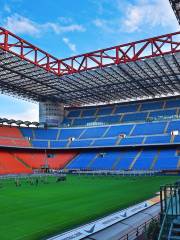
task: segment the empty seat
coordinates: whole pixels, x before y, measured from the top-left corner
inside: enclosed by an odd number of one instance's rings
[[[33,138],[33,129],[31,128],[25,127],[21,127],[20,129],[24,137]]]
[[[82,116],[85,117],[90,116],[94,116],[96,112],[97,109],[95,108],[91,108],[93,109],[84,109],[82,113]]]
[[[155,164],[154,169],[157,170],[173,170],[177,169],[177,165],[178,165],[179,158],[176,154],[176,149],[162,149],[159,154],[157,162]]]
[[[37,140],[33,140],[32,142],[32,146],[38,148],[48,148],[48,141],[43,140],[45,141]]]
[[[163,107],[164,102],[162,101],[158,101],[156,102],[148,102],[142,103],[141,107],[141,111],[150,110],[158,109],[162,109]]]
[[[167,123],[165,122],[154,122],[152,123],[148,123],[136,124],[135,128],[134,129],[132,135],[148,135],[159,134],[163,134]]]
[[[140,105],[136,104],[130,104],[128,105],[118,105],[120,106],[117,105],[115,112],[115,114],[122,113],[132,112],[136,112],[138,110],[138,106]]]
[[[68,116],[66,116],[70,118],[71,117],[72,118],[81,116],[80,115],[81,110],[69,110]]]
[[[115,116],[108,116],[98,117],[97,122],[99,122],[103,124],[110,124],[119,123],[120,121],[121,116],[117,115]]]
[[[133,170],[150,170],[150,168],[157,154],[157,150],[143,150],[137,159],[133,167]]]
[[[142,144],[144,137],[124,137],[126,138],[122,138],[119,144],[120,145],[131,145],[129,146],[134,145],[138,145]]]
[[[35,132],[35,138],[38,139],[43,139],[52,140],[56,140],[58,131],[58,129],[37,129],[33,132]]]
[[[111,107],[100,107],[98,111],[97,115],[110,115],[111,114],[114,107],[115,106]]]
[[[128,170],[131,164],[138,153],[138,150],[130,150],[126,152],[120,152],[120,159],[117,165],[116,166],[116,170]]]
[[[154,111],[150,112],[149,117],[152,118],[150,117],[155,118],[164,118],[174,116],[176,115],[176,109],[170,109],[166,110]]]
[[[77,139],[77,137],[78,139],[84,129],[82,128],[78,129],[78,128],[71,129],[67,128],[68,129],[61,129],[59,139],[68,139],[73,137]]]
[[[162,136],[150,136],[146,138],[145,143],[146,144],[159,144],[170,143],[171,137],[170,135],[166,136],[166,135]]]
[[[123,125],[111,126],[105,135],[105,137],[116,137],[120,135],[120,134],[124,134],[129,135],[130,131],[131,131],[133,126],[132,124],[126,125],[125,124]]]
[[[166,103],[165,107],[168,108],[180,107],[180,99],[174,99],[172,100],[167,100]]]
[[[145,121],[147,117],[148,113],[146,112],[140,112],[136,113],[126,114],[123,116],[122,122],[132,122],[141,121]]]
[[[92,145],[95,146],[115,146],[117,141],[117,138],[109,138],[105,139],[98,139],[94,141]]]
[[[68,164],[67,169],[81,169],[81,170],[89,168],[88,167],[88,166],[92,160],[93,160],[96,155],[96,152],[92,152],[88,153],[82,153],[77,156]]]
[[[67,146],[68,142],[69,141],[50,141],[50,147],[53,148],[63,148]]]
[[[169,122],[168,128],[167,129],[167,133],[171,133],[169,132],[176,130],[180,131],[180,120],[176,120],[178,121],[173,121]]]
[[[96,158],[95,159],[91,165],[90,164],[90,169],[93,170],[111,170],[116,160],[119,155],[119,152],[106,152],[105,154],[101,153],[97,154]]]
[[[93,117],[89,118],[78,118],[74,119],[73,125],[75,126],[86,125],[87,125],[87,126],[92,124],[96,119],[97,118],[91,118]]]
[[[87,128],[83,134],[82,134],[80,138],[82,139],[91,138],[98,138],[102,137],[105,132],[107,128],[108,127],[96,127],[92,128]]]
[[[78,148],[82,147],[86,147],[90,146],[90,145],[92,141],[93,140],[74,140],[76,141],[72,141],[70,145],[70,147],[80,147]]]

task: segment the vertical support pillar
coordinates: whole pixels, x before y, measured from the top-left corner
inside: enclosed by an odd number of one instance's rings
[[[40,124],[49,127],[59,127],[62,122],[64,118],[64,106],[63,104],[58,102],[47,101],[45,102],[40,102],[39,105],[39,120]]]

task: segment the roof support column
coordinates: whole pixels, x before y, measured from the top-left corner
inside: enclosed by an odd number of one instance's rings
[[[49,127],[59,127],[62,122],[64,118],[64,104],[62,103],[50,101],[46,101],[44,102],[40,102],[39,105],[39,120],[40,124]]]

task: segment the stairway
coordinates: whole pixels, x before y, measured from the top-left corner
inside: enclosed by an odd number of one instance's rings
[[[178,217],[174,220],[173,221],[171,225],[168,237],[168,240],[180,240],[180,217]]]
[[[32,167],[24,161],[22,161],[24,160],[19,157],[15,155],[17,154],[13,153],[11,153],[11,154],[16,160],[22,164],[27,168],[32,170]]]

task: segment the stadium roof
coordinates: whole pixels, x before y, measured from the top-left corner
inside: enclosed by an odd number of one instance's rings
[[[180,1],[178,0],[170,0],[170,2],[174,11],[175,14],[180,25]]]
[[[144,99],[168,96],[180,95],[180,32],[173,33],[121,45],[64,59],[57,59],[44,51],[36,47],[5,29],[0,28],[0,88],[3,93],[15,95],[27,99],[38,101],[50,100],[62,102],[66,105],[74,106],[116,102],[119,101],[129,101],[139,99]]]

